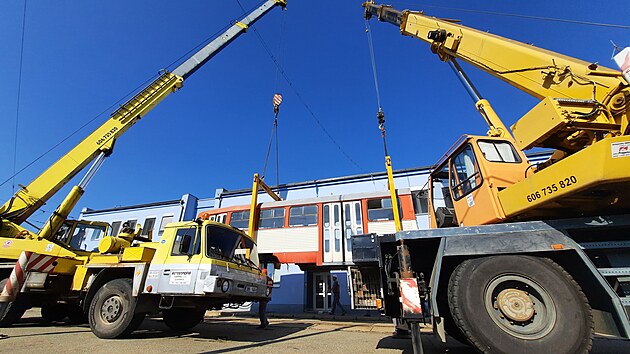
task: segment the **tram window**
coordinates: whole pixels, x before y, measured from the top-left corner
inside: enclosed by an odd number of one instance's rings
[[[453,194],[455,200],[458,200],[469,193],[480,185],[482,181],[480,172],[479,172],[472,147],[469,145],[451,160],[451,170],[450,183]]]
[[[111,237],[112,236],[117,236],[121,226],[122,221],[116,221],[112,223]]]
[[[483,155],[487,161],[492,162],[521,163],[521,160],[511,143],[503,141],[478,141],[478,145]]]
[[[381,199],[373,199],[367,201],[368,216],[368,220],[373,221],[377,221],[394,220],[393,208],[392,207],[391,198],[383,198]],[[402,211],[400,204],[400,200],[398,198],[397,201],[399,211]]]
[[[243,230],[248,228],[248,227],[250,212],[249,210],[245,211],[235,212],[231,213],[230,224],[232,226]]]
[[[416,215],[425,214],[429,213],[428,212],[428,191],[426,190],[422,190],[418,191],[413,191],[412,193],[414,209]]]
[[[272,228],[280,228],[284,227],[285,208],[275,208],[273,209],[269,209],[261,210],[259,224],[259,229]]]
[[[293,207],[290,209],[289,222],[289,226],[308,226],[317,225],[318,221],[318,209],[317,205],[310,205],[306,206]]]

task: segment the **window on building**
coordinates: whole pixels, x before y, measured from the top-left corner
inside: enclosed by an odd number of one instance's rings
[[[246,211],[232,212],[230,220],[230,225],[234,227],[238,228],[242,230],[246,230],[248,227],[250,212],[249,210]]]
[[[192,254],[200,254],[200,240],[198,236],[198,232],[199,228],[195,227],[185,227],[177,230],[173,247],[171,255],[178,256]]]
[[[145,219],[141,235],[144,236],[148,236],[150,232],[151,234],[155,224],[156,218],[149,218]]]
[[[289,226],[308,226],[317,225],[318,221],[318,209],[317,205],[309,205],[307,206],[303,206],[293,207],[290,209],[289,222]]]
[[[482,181],[471,145],[467,145],[460,153],[451,160],[451,166],[450,183],[452,192],[455,200],[458,200],[469,193],[480,185]]]
[[[260,214],[259,225],[259,229],[274,228],[280,228],[284,227],[285,209],[283,208],[275,208],[273,209],[269,209],[261,210]]]
[[[173,219],[173,215],[166,215],[162,217],[160,224],[158,235],[158,237],[162,238],[161,237],[163,234],[165,227],[168,223],[171,223]]]
[[[412,196],[415,214],[418,215],[423,214],[427,214],[428,212],[428,190],[422,190],[418,191],[414,191],[412,192]]]
[[[368,216],[368,220],[373,221],[379,221],[394,220],[393,208],[392,207],[391,198],[382,198],[380,199],[373,199],[367,201]],[[402,211],[399,200],[397,200],[398,204],[399,213],[402,214]]]
[[[120,221],[116,221],[112,223],[111,237],[112,236],[117,236],[119,232],[122,222]]]
[[[478,145],[483,155],[487,161],[492,162],[521,163],[521,160],[511,143],[504,141],[478,141]]]

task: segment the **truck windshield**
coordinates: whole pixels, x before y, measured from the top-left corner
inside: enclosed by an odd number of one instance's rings
[[[248,257],[254,249],[254,245],[253,241],[245,237],[238,232],[214,225],[208,225],[206,228],[206,252],[208,257],[224,259],[230,261],[255,267],[255,264]]]

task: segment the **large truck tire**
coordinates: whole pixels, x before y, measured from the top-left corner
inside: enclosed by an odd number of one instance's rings
[[[203,320],[205,313],[205,309],[181,308],[172,308],[174,309],[163,310],[163,319],[165,323],[170,329],[177,330],[187,330],[193,328]]]
[[[14,301],[7,303],[0,304],[0,310],[4,311],[0,313],[0,327],[8,327],[20,320],[23,315],[29,307],[28,301],[22,296],[18,295]],[[3,290],[8,280],[8,277],[0,281],[0,291]]]
[[[136,302],[132,295],[132,283],[131,279],[115,279],[107,283],[97,291],[90,304],[88,317],[91,330],[98,338],[108,339],[125,337],[138,327],[145,315],[146,314],[134,314]]]
[[[567,272],[550,259],[520,255],[505,255],[466,260],[457,267],[450,278],[448,286],[449,307],[454,321],[468,341],[480,351],[484,353],[585,353],[591,350],[594,329],[591,309],[586,297],[579,286]]]

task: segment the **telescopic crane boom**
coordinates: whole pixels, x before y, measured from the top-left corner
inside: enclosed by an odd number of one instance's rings
[[[539,147],[558,149],[570,154],[580,150],[605,136],[630,135],[629,123],[630,109],[630,89],[621,72],[547,50],[461,25],[451,21],[428,16],[421,12],[397,10],[387,5],[378,5],[370,1],[363,4],[366,17],[376,16],[379,20],[399,26],[402,34],[420,39],[430,44],[432,50],[442,61],[453,62],[458,59],[466,62],[541,100],[538,106],[511,127],[520,149]],[[503,125],[497,117],[489,124],[492,131],[493,125]],[[487,101],[477,103],[477,107],[487,105]],[[541,111],[548,113],[541,119]]]
[[[434,181],[450,179],[450,195],[443,196],[448,200],[453,199],[453,207],[447,205],[445,209],[454,209],[453,221],[444,224],[470,225],[575,215],[592,215],[603,211],[616,214],[630,211],[629,197],[630,169],[626,160],[630,149],[630,87],[621,72],[530,45],[464,26],[453,21],[428,16],[421,12],[395,10],[389,5],[379,5],[368,1],[363,4],[366,19],[375,16],[380,20],[398,26],[402,34],[414,37],[428,43],[431,49],[441,60],[449,63],[472,97],[476,106],[490,128],[486,137],[465,136],[443,160],[438,162],[433,177]],[[536,106],[510,127],[513,137],[487,101],[481,98],[458,64],[458,60],[464,61],[541,100]],[[530,166],[522,151],[535,147],[556,149],[550,160],[540,166]],[[521,151],[511,152],[515,143]],[[469,145],[471,151],[460,154]],[[438,216],[431,221],[443,218]]]
[[[96,170],[102,163],[104,158],[112,153],[115,141],[148,112],[171,93],[181,88],[185,80],[230,43],[243,33],[261,17],[276,6],[286,7],[286,0],[268,0],[239,21],[236,22],[224,32],[190,57],[171,72],[162,71],[156,79],[112,113],[109,119],[36,178],[27,185],[22,187],[15,195],[0,208],[0,218],[2,225],[0,236],[12,237],[25,229],[18,226],[43,205],[78,173],[92,161],[97,160],[80,184],[74,187],[59,208],[39,233],[40,238],[51,238],[82,195],[85,187]]]

